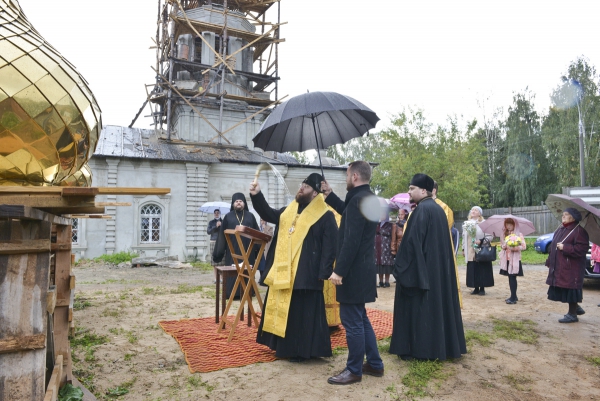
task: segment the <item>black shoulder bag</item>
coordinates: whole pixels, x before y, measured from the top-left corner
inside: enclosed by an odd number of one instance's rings
[[[490,241],[486,238],[483,238],[479,246],[480,250],[476,253],[474,258],[476,262],[492,262],[496,260],[496,247],[491,245]]]

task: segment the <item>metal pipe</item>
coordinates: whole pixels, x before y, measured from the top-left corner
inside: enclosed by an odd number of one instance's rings
[[[228,8],[227,0],[224,0],[223,4],[224,18],[223,37],[221,38],[221,42],[222,58],[224,63],[226,62],[227,48],[227,6]],[[222,74],[220,96],[219,124],[219,133],[222,133],[223,129],[223,109],[224,105],[225,85],[225,76],[226,70],[224,65],[221,74]],[[219,137],[219,144],[221,144],[222,140],[221,134]]]

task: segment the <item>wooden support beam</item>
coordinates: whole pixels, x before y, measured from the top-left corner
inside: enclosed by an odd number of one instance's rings
[[[56,401],[58,398],[58,394],[60,387],[61,379],[63,372],[63,356],[58,354],[52,373],[48,386],[46,390],[45,396],[43,401]]]
[[[133,204],[130,202],[97,202],[96,201],[95,206],[98,207],[117,206],[130,206]]]
[[[57,300],[56,291],[56,287],[55,285],[51,285],[48,290],[47,295],[47,311],[49,314],[53,314],[56,306]]]
[[[27,206],[20,204],[12,204],[5,202],[5,197],[0,194],[0,218],[13,218],[25,220],[33,220],[46,221],[58,225],[71,225],[71,219],[58,216]],[[3,187],[5,188],[13,188],[15,187]],[[0,186],[0,190],[4,188]]]
[[[46,347],[46,334],[36,334],[34,335],[20,336],[16,336],[4,338],[0,339],[0,354],[7,353],[31,350],[38,349],[42,349]]]
[[[13,240],[6,242],[0,242],[0,255],[22,254],[35,253],[49,252],[51,247],[50,239],[27,239],[23,240]]]
[[[76,277],[75,275],[71,273],[70,278],[69,287],[72,291],[75,288],[76,284]]]
[[[52,243],[51,246],[51,251],[68,250],[70,250],[72,247],[72,243],[68,242],[70,243]]]

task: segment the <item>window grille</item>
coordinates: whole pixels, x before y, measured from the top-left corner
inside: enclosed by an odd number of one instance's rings
[[[72,244],[78,244],[78,241],[79,221],[77,218],[73,218],[72,221]]]
[[[142,207],[140,212],[141,218],[141,222],[140,241],[143,243],[161,243],[161,223],[162,211],[161,207],[155,204],[147,204]]]

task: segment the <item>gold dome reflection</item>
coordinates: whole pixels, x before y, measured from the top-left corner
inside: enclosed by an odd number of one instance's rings
[[[70,63],[38,34],[26,18],[16,0],[0,0],[0,185],[63,186],[91,186],[92,175],[87,162],[92,155],[101,129],[100,108],[85,81]]]

